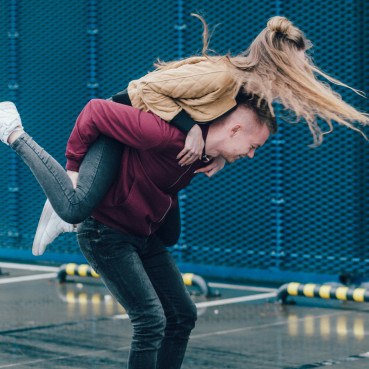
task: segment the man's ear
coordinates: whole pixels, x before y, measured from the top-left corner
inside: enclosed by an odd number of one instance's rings
[[[231,130],[231,136],[235,136],[237,133],[238,132],[240,131],[241,127],[241,125],[239,124],[237,124],[233,126]]]

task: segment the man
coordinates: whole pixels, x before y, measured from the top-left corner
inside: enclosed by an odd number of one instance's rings
[[[117,174],[105,195],[88,218],[78,226],[78,240],[82,251],[88,262],[100,276],[112,294],[124,307],[130,317],[134,330],[128,368],[180,369],[189,337],[196,320],[196,309],[183,283],[182,277],[170,254],[158,235],[168,213],[178,208],[177,193],[188,185],[198,170],[206,166],[210,159],[221,156],[231,163],[241,158],[254,156],[256,149],[264,144],[271,133],[276,131],[275,121],[266,108],[258,108],[253,100],[244,99],[235,109],[208,125],[201,126],[205,144],[203,160],[198,160],[189,166],[179,166],[176,156],[183,147],[186,135],[154,114],[105,100],[91,100],[78,117],[67,146],[67,169],[80,172],[76,192],[63,168],[57,163],[23,131],[18,113],[13,105],[7,102],[0,104],[0,136],[5,143],[9,142],[33,172],[57,213],[63,218],[67,218],[65,210],[92,189],[100,163],[88,163],[86,154],[98,145],[102,134],[124,144],[123,153],[120,153]],[[104,151],[110,149],[114,144],[111,139],[108,145],[103,143],[100,157],[103,162]],[[101,165],[103,171],[108,165]]]

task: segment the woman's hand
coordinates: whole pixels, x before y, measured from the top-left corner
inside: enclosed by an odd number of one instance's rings
[[[72,182],[74,190],[77,186],[77,184],[79,173],[74,171],[67,170],[67,173]]]
[[[221,156],[217,156],[219,157],[215,157],[211,163],[205,167],[199,169],[195,171],[195,173],[199,173],[203,172],[207,176],[210,178],[222,169],[224,168],[225,164],[225,159]]]
[[[179,164],[183,166],[183,165],[187,165],[191,164],[197,160],[201,158],[204,146],[204,142],[201,129],[196,123],[188,133],[186,138],[185,145],[184,149],[177,155],[177,159],[180,159]]]

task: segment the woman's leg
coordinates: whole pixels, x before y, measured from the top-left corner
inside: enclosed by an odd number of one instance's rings
[[[152,283],[164,309],[166,320],[165,336],[158,354],[157,365],[156,369],[180,369],[185,353],[190,334],[195,325],[197,317],[197,309],[191,298],[187,289],[184,284],[182,276],[169,252],[159,239],[154,235],[149,238],[148,251],[143,257],[143,265]]]
[[[72,182],[65,170],[60,164],[36,143],[28,134],[24,133],[10,145],[29,167],[44,191],[54,209],[59,216],[68,223],[75,224],[80,222],[90,215],[95,206],[99,203],[109,188],[119,168],[122,153],[124,145],[110,138],[101,135],[96,142],[91,146],[84,159],[80,167],[78,183],[76,189],[73,188]]]
[[[62,166],[58,163],[29,136],[23,130],[21,119],[15,105],[11,102],[0,102],[0,140],[7,144],[11,144],[12,148],[19,154],[32,171],[57,213],[66,221],[70,223],[78,223],[87,217],[93,209],[101,200],[110,186],[118,170],[124,145],[106,137],[100,137],[91,147],[85,157],[80,169],[79,180],[75,190],[71,180]]]
[[[138,237],[126,234],[108,227],[89,216],[83,223],[78,226],[78,239],[82,253],[93,268],[100,276],[109,290],[116,299],[126,310],[131,320],[134,330],[128,366],[129,369],[156,369],[157,356],[163,338],[166,321],[161,303],[144,267],[143,261],[149,245],[146,237]],[[172,368],[168,366],[166,369]]]

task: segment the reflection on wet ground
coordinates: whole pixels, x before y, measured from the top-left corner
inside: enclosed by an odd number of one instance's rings
[[[209,299],[199,296],[194,297],[198,307],[199,319],[191,337],[183,368],[208,369],[243,369],[270,368],[301,369],[325,367],[356,369],[369,367],[369,349],[365,339],[369,328],[369,308],[367,303],[360,303],[302,298],[294,298],[296,304],[281,305],[274,302],[275,289],[214,283],[210,285],[221,292],[221,297]],[[75,278],[64,284],[59,284],[54,268],[39,268],[35,270],[17,269],[1,262],[2,272],[10,274],[0,277],[1,300],[0,309],[0,368],[22,369],[27,368],[49,369],[74,368],[125,368],[132,331],[124,310],[109,294],[99,279]]]

